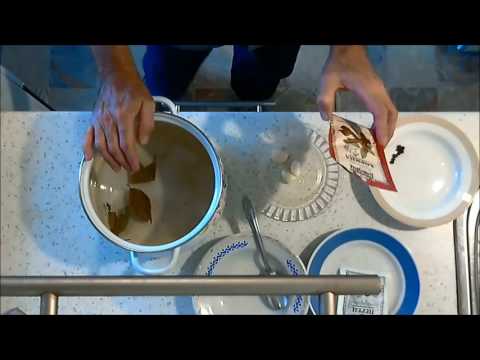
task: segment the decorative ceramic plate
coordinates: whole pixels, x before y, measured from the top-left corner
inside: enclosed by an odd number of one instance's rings
[[[236,234],[223,239],[212,247],[202,259],[195,273],[197,275],[207,276],[226,275],[259,275],[261,271],[261,262],[255,242],[251,234]],[[289,300],[287,309],[280,311],[274,311],[267,306],[261,296],[193,296],[193,302],[196,313],[201,315],[222,314],[268,314],[275,315],[279,314],[298,315],[306,314],[308,310],[308,296],[292,295]],[[297,276],[306,274],[305,268],[300,259],[279,242],[267,236],[263,236],[266,252],[272,265],[279,274]]]
[[[309,128],[301,130],[306,132],[306,142],[304,133],[290,132],[284,135],[285,139],[277,139],[277,146],[288,155],[288,159],[280,164],[272,159],[267,163],[265,176],[259,179],[260,185],[266,188],[270,188],[275,184],[278,188],[269,199],[268,204],[261,210],[265,215],[275,220],[286,222],[292,222],[306,220],[318,215],[332,201],[338,185],[339,169],[337,164],[330,154],[328,142],[314,129]],[[292,161],[297,162],[299,175],[294,177],[290,176],[289,182],[277,180],[282,178],[282,170],[287,172]],[[297,136],[298,141],[294,141]],[[284,147],[280,146],[284,142]]]
[[[428,116],[414,116],[400,119],[393,137],[384,151],[398,192],[387,191],[371,187],[371,191],[378,204],[390,215],[402,223],[417,227],[430,227],[449,222],[458,217],[470,204],[479,186],[479,164],[478,157],[471,143],[463,132],[448,122],[442,119]]]
[[[406,248],[397,240],[391,236],[378,230],[365,228],[355,228],[336,232],[320,243],[314,252],[308,264],[308,275],[337,275],[340,268],[365,269],[370,274],[385,274],[386,300],[387,314],[414,314],[420,296],[420,282],[417,269],[412,257]],[[321,307],[319,297],[311,296],[310,303],[312,311],[317,315]]]

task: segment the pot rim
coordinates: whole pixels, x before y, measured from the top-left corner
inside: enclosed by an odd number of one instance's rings
[[[196,226],[190,231],[179,239],[165,244],[155,245],[144,245],[132,243],[125,240],[111,232],[109,228],[103,224],[93,207],[90,194],[88,181],[90,178],[93,160],[87,162],[83,156],[79,171],[79,192],[82,207],[92,225],[107,239],[124,249],[136,252],[148,253],[152,253],[170,250],[180,246],[186,243],[194,238],[204,230],[210,223],[214,217],[220,205],[223,192],[224,175],[222,169],[221,160],[213,145],[206,135],[195,125],[186,119],[178,115],[167,113],[157,113],[153,116],[155,121],[170,123],[181,127],[195,137],[202,145],[209,155],[214,172],[214,189],[213,196],[208,209]]]

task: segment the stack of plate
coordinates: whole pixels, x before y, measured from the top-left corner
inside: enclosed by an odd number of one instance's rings
[[[367,269],[372,273],[386,274],[386,285],[389,291],[385,303],[389,314],[413,314],[418,303],[420,286],[418,273],[413,259],[409,253],[399,242],[389,235],[374,229],[351,229],[336,232],[318,246],[310,260],[308,267],[308,275],[326,275],[337,274],[341,267],[360,269]],[[203,258],[197,268],[196,275],[208,276],[223,275],[259,275],[261,271],[261,263],[253,237],[249,234],[237,234],[224,239],[211,248]],[[290,296],[288,309],[277,313],[268,307],[260,296],[196,296],[193,300],[195,310],[199,314],[278,314],[303,315],[307,313],[309,301],[307,296],[296,295]],[[300,259],[279,242],[264,235],[265,247],[271,261],[280,274],[295,276],[306,274],[305,268]],[[310,299],[313,314],[319,313],[320,305],[316,296]]]

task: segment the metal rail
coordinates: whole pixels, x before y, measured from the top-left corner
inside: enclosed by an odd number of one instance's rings
[[[319,304],[321,304],[320,314],[329,314],[334,315],[336,312],[336,296],[334,293],[330,292],[326,292],[326,293],[320,295]]]
[[[478,237],[480,217],[480,192],[477,192],[474,197],[471,206],[464,211],[465,212],[453,222],[454,230],[455,260],[456,267],[457,297],[458,314],[463,315],[478,315],[480,312],[480,305],[479,301],[480,295],[480,285],[478,281],[479,271],[478,267],[479,255],[479,248],[480,246]]]
[[[62,296],[167,296],[190,295],[290,295],[297,294],[320,295],[325,306],[325,314],[335,314],[335,303],[337,295],[368,295],[377,294],[381,291],[382,285],[379,277],[374,275],[370,276],[320,275],[322,276],[269,277],[255,276],[217,276],[213,277],[193,276],[173,276],[151,277],[129,276],[85,276],[63,277],[11,276],[0,277],[0,296],[18,296],[22,297],[41,296],[41,314],[57,314],[58,298]]]
[[[469,256],[468,221],[468,209],[466,209],[465,213],[453,221],[454,233],[453,231],[454,239],[455,262],[456,272],[457,296],[457,311],[459,315],[470,315],[472,312],[470,297],[471,290],[470,277]]]
[[[262,112],[266,108],[273,108],[276,106],[276,102],[271,101],[263,102],[241,101],[178,101],[174,104],[177,112],[186,111],[205,111],[214,109],[218,110],[229,111],[233,108],[234,109],[241,109],[241,111],[247,111]],[[160,101],[156,101],[156,111],[169,111],[168,107]]]
[[[243,110],[241,111],[246,111],[247,109],[251,109],[257,112],[262,112],[265,107],[269,107],[271,108],[276,106],[276,102],[260,102],[238,101],[179,101],[175,103],[178,112],[183,111],[188,111],[184,108],[193,108],[219,109],[238,108]]]
[[[58,310],[58,296],[54,294],[49,292],[50,293],[45,293],[41,295],[40,313],[42,314],[53,315],[57,314]]]

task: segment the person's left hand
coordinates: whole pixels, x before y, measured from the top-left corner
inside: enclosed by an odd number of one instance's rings
[[[360,97],[374,117],[374,129],[376,138],[379,143],[384,146],[387,144],[393,135],[396,125],[398,114],[396,107],[392,102],[383,83],[374,70],[367,56],[364,46],[333,46],[323,70],[320,82],[320,89],[317,101],[321,115],[324,120],[329,120],[331,114],[334,110],[335,99],[335,95],[338,90],[350,90]]]

